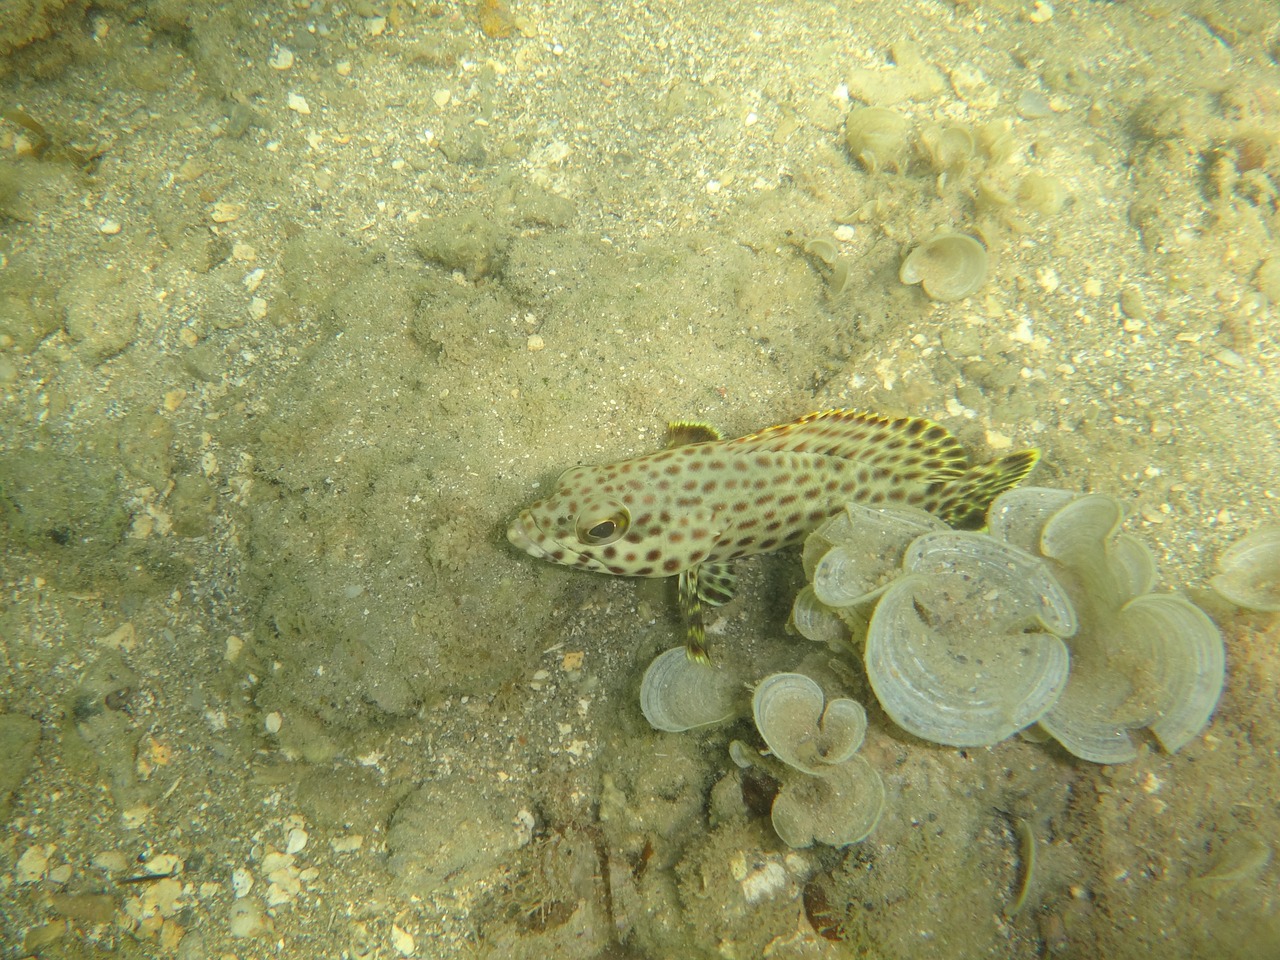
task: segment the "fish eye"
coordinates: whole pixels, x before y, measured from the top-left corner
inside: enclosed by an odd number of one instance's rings
[[[626,533],[630,522],[630,514],[624,506],[614,501],[590,508],[579,515],[576,526],[576,533],[581,542],[592,545],[604,545],[614,542]]]

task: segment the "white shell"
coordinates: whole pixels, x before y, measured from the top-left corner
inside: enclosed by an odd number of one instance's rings
[[[1110,618],[1073,642],[1073,672],[1064,694],[1040,724],[1072,754],[1098,763],[1118,763],[1133,759],[1138,753],[1129,731],[1149,727],[1167,751],[1174,753],[1198,734],[1215,709],[1225,678],[1225,654],[1222,636],[1204,612],[1180,596],[1147,594],[1130,600]]]
[[[948,302],[963,299],[975,293],[985,281],[988,270],[988,257],[985,247],[972,236],[956,233],[945,233],[929,239],[912,250],[903,261],[900,270],[900,281],[907,285],[919,283],[928,297],[934,301]]]
[[[664,651],[647,668],[641,683],[640,694],[641,709],[651,726],[664,732],[679,732],[719,722],[735,716],[737,712],[736,698],[740,685],[736,676],[725,666],[695,662],[689,658],[683,646]]]
[[[1048,519],[1076,499],[1077,495],[1062,489],[1020,486],[999,494],[988,509],[988,532],[992,537],[1031,553],[1039,553],[1041,533]]]
[[[807,639],[835,647],[847,644],[850,639],[850,631],[835,610],[817,599],[812,586],[805,586],[798,593],[792,609],[792,623],[800,634]]]
[[[1200,733],[1216,706],[1225,679],[1225,653],[1221,634],[1203,611],[1180,596],[1150,594],[1156,580],[1155,561],[1146,546],[1127,534],[1117,533],[1121,518],[1120,505],[1110,496],[1093,494],[1078,497],[1047,520],[1041,536],[1041,551],[1064,570],[1059,579],[1071,584],[1072,598],[1086,627],[1070,640],[1071,676],[1061,697],[1041,720],[1039,725],[1076,756],[1099,763],[1121,763],[1135,758],[1138,750],[1130,732],[1148,727],[1170,753],[1179,749]]]
[[[851,155],[859,160],[871,174],[888,167],[897,168],[906,149],[911,125],[907,117],[887,108],[879,107],[859,106],[852,109],[846,120],[846,144]]]
[[[865,657],[869,680],[887,714],[900,726],[923,739],[958,746],[990,745],[1037,721],[1052,706],[1066,684],[1070,657],[1061,638],[1074,632],[1078,624],[1069,599],[1040,559],[981,534],[950,531],[925,534],[912,542],[903,561],[906,574],[882,595],[868,630]]]
[[[836,608],[871,602],[897,576],[904,551],[914,538],[929,531],[949,529],[943,521],[917,508],[877,508],[853,502],[816,532],[835,544],[813,564],[810,576],[815,596],[824,604]]]
[[[1218,563],[1221,572],[1210,581],[1212,587],[1221,596],[1230,602],[1245,609],[1262,612],[1280,612],[1280,524],[1260,528],[1235,543],[1222,554]]]
[[[824,695],[820,686],[808,676],[796,673],[776,673],[765,678],[757,685],[752,702],[753,714],[757,727],[770,750],[776,757],[795,769],[812,775],[824,774],[833,766],[848,760],[861,746],[867,726],[865,710],[855,701],[844,698],[833,699],[824,707]]]
[[[881,777],[862,756],[855,756],[820,776],[792,778],[784,783],[773,803],[771,817],[774,828],[782,840],[793,848],[808,847],[815,841],[838,847],[848,845],[864,839],[878,823],[885,806],[885,789]]]

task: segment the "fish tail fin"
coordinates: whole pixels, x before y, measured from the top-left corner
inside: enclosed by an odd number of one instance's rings
[[[1031,448],[1013,452],[990,462],[969,468],[961,475],[945,482],[939,492],[938,506],[934,512],[950,525],[958,529],[976,529],[983,526],[988,508],[995,497],[1023,481],[1039,461],[1040,453],[1038,449]]]

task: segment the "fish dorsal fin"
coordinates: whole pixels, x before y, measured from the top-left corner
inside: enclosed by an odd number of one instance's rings
[[[715,428],[705,423],[688,421],[671,421],[668,426],[667,448],[697,443],[722,440],[722,436]]]
[[[760,451],[820,454],[864,463],[870,466],[887,465],[899,474],[917,469],[922,471],[921,479],[944,480],[959,476],[968,466],[968,457],[960,442],[945,427],[923,418],[911,417],[890,418],[871,413],[842,409],[833,409],[806,415],[795,421],[771,427],[733,442]]]

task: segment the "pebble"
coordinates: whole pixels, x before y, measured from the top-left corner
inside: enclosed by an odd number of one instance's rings
[[[162,874],[171,875],[180,872],[184,865],[182,859],[173,854],[159,854],[152,857],[145,862],[146,871],[151,874]]]
[[[1224,348],[1216,351],[1212,354],[1213,358],[1223,365],[1232,369],[1243,369],[1245,365],[1244,359],[1240,354],[1233,350]]]
[[[979,110],[991,110],[998,105],[1000,97],[998,89],[989,83],[983,72],[973,65],[965,63],[953,68],[948,75],[953,89],[957,96],[972,107]]]
[[[91,862],[96,867],[108,873],[121,873],[125,871],[128,865],[128,859],[123,852],[116,850],[109,850],[94,855]]]
[[[233,869],[231,883],[234,894],[237,899],[247,896],[250,892],[254,884],[254,879],[251,873],[248,869],[241,867]]]
[[[277,45],[273,49],[271,54],[267,61],[269,66],[275,70],[284,71],[291,69],[294,63],[294,54],[289,48]]]
[[[42,846],[36,845],[27,849],[19,859],[16,866],[17,883],[31,883],[42,879],[48,867],[48,851]]]
[[[304,97],[298,94],[290,93],[287,98],[287,103],[288,109],[292,110],[302,115],[310,115],[311,111],[308,103]]]
[[[1049,21],[1054,16],[1054,10],[1052,6],[1043,0],[1035,0],[1033,8],[1028,15],[1028,20],[1033,23],[1043,23]]]
[[[531,352],[535,352],[543,350],[546,345],[542,336],[535,334],[529,335],[526,342],[527,350]]]
[[[363,835],[358,834],[354,834],[343,837],[337,837],[333,838],[329,841],[329,845],[334,853],[350,853],[359,851],[363,847],[364,839]]]
[[[278,734],[282,727],[282,715],[277,711],[272,711],[265,716],[264,721],[264,727],[268,733],[273,735]]]
[[[286,842],[286,853],[293,854],[300,852],[306,847],[309,837],[306,831],[298,826],[288,831]]]
[[[416,952],[416,944],[414,938],[411,934],[393,923],[391,935],[392,945],[399,954],[405,957],[410,957]]]
[[[229,928],[232,935],[238,938],[248,938],[259,937],[271,932],[272,928],[271,922],[265,915],[261,906],[251,900],[238,900],[231,906]]]
[[[220,201],[213,204],[210,209],[210,219],[217,223],[225,223],[232,222],[239,218],[244,211],[244,205],[236,203]]]
[[[100,220],[98,227],[99,232],[105,235],[115,235],[121,232],[122,226],[120,222],[113,219],[107,218]]]
[[[1047,98],[1037,91],[1028,90],[1022,92],[1017,101],[1017,112],[1023,119],[1037,119],[1050,116],[1053,111]]]

